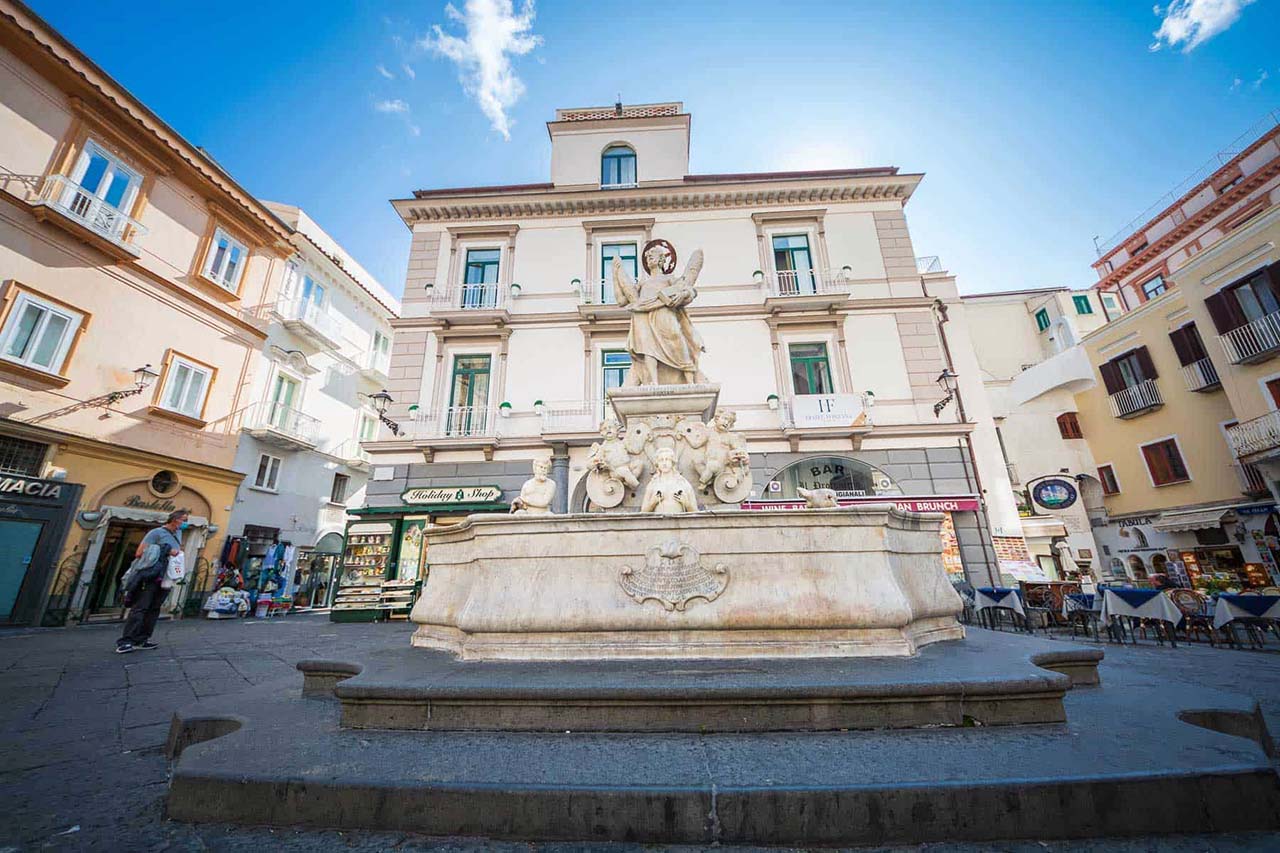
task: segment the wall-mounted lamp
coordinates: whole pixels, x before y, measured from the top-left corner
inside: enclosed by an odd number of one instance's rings
[[[936,417],[940,417],[941,413],[954,398],[957,389],[956,380],[958,375],[948,367],[939,374],[936,381],[939,386],[945,393],[945,397],[932,407]]]
[[[384,388],[379,392],[368,397],[374,407],[380,421],[388,427],[394,436],[399,436],[400,432],[399,424],[386,416],[386,412],[388,408],[394,401],[386,390]]]

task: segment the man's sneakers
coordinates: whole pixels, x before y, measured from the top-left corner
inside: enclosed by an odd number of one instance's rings
[[[131,648],[138,650],[153,650],[158,648],[158,644],[148,641],[135,645]]]
[[[117,645],[115,652],[118,654],[132,653],[136,648],[130,643],[121,643]]]

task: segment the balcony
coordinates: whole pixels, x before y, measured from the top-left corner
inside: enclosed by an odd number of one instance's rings
[[[464,438],[482,436],[492,436],[496,434],[497,413],[492,407],[449,407],[438,413],[418,413],[408,425],[408,434],[413,440],[438,438]]]
[[[541,434],[545,436],[587,433],[596,434],[603,420],[612,413],[606,400],[589,400],[554,402],[544,404],[539,411],[541,418]]]
[[[495,283],[455,283],[432,289],[430,315],[454,324],[465,325],[483,325],[493,323],[506,323],[509,319],[509,286]]]
[[[922,275],[940,273],[944,271],[939,256],[921,256],[915,258],[918,273]]]
[[[1094,385],[1094,373],[1087,354],[1082,346],[1075,345],[1037,364],[1027,366],[1022,372],[1013,377],[1008,391],[1011,402],[1023,404],[1057,389],[1078,393]]]
[[[310,300],[299,299],[280,303],[276,309],[285,328],[299,337],[309,342],[321,350],[335,351],[341,348],[342,337],[336,317],[325,306],[318,306]]]
[[[588,282],[578,284],[579,294],[578,312],[584,318],[590,320],[627,317],[629,313],[625,308],[617,305],[613,282],[609,279],[603,279],[594,283]]]
[[[846,302],[849,297],[851,286],[844,272],[810,269],[774,271],[765,272],[765,308],[772,312],[783,310],[821,310]]]
[[[342,460],[345,465],[356,470],[367,471],[371,464],[371,455],[363,449],[359,440],[355,439],[349,439],[333,451],[330,455]]]
[[[1155,380],[1147,379],[1110,395],[1109,400],[1111,411],[1114,417],[1125,419],[1136,417],[1154,409],[1163,406],[1164,402]]]
[[[361,378],[373,385],[380,387],[385,387],[389,380],[389,357],[388,353],[373,350],[360,354],[357,358],[358,372]]]
[[[250,412],[244,428],[247,433],[258,440],[284,450],[294,451],[315,449],[320,442],[320,421],[295,409],[277,404],[265,404]]]
[[[147,234],[147,228],[104,200],[88,192],[66,176],[52,174],[44,182],[35,205],[35,218],[46,221],[55,221],[80,238],[120,260],[137,259],[141,253],[134,245],[135,238]],[[46,215],[49,211],[55,212],[57,217]]]
[[[1280,348],[1280,313],[1272,313],[1259,318],[1217,337],[1232,364],[1240,364],[1266,360],[1276,355]]]
[[[1254,465],[1246,463],[1236,463],[1234,467],[1239,478],[1241,493],[1253,497],[1266,497],[1271,493],[1267,483],[1260,470]]]
[[[1246,421],[1228,429],[1228,436],[1235,454],[1240,459],[1265,455],[1273,455],[1280,447],[1280,411],[1274,411],[1262,416]]]
[[[1207,357],[1181,367],[1181,372],[1187,389],[1191,391],[1203,391],[1212,390],[1220,386],[1220,380],[1212,361]]]

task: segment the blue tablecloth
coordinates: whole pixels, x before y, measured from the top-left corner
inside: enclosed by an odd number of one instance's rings
[[[975,609],[979,611],[988,608],[997,607],[1010,609],[1021,615],[1026,614],[1017,588],[984,587],[975,589]]]
[[[1248,594],[1221,594],[1218,599],[1227,601],[1233,606],[1256,617],[1261,617],[1280,601],[1280,596],[1272,595]]]
[[[1095,611],[1100,607],[1100,603],[1095,595],[1090,593],[1071,593],[1063,598],[1063,617],[1069,617],[1072,612]]]
[[[1108,589],[1131,607],[1138,608],[1147,603],[1157,596],[1161,595],[1160,590],[1138,589]]]
[[[1018,590],[1014,588],[988,587],[981,587],[976,590],[996,602],[1001,602],[1008,596],[1012,594],[1017,594]]]

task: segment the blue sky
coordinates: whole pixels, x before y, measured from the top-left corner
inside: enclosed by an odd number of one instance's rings
[[[387,201],[421,188],[545,181],[550,169],[545,123],[557,107],[605,104],[682,100],[693,117],[691,172],[700,173],[892,165],[927,175],[906,209],[918,255],[939,255],[966,292],[1092,283],[1093,236],[1109,236],[1280,104],[1280,0],[1175,0],[1171,7],[1153,7],[1150,0],[1043,2],[645,2],[541,0],[531,9],[503,0],[458,0],[452,16],[441,2],[295,2],[191,4],[149,0],[28,0],[34,9],[192,142],[205,148],[252,193],[303,207],[394,293],[401,293],[410,237]]]

